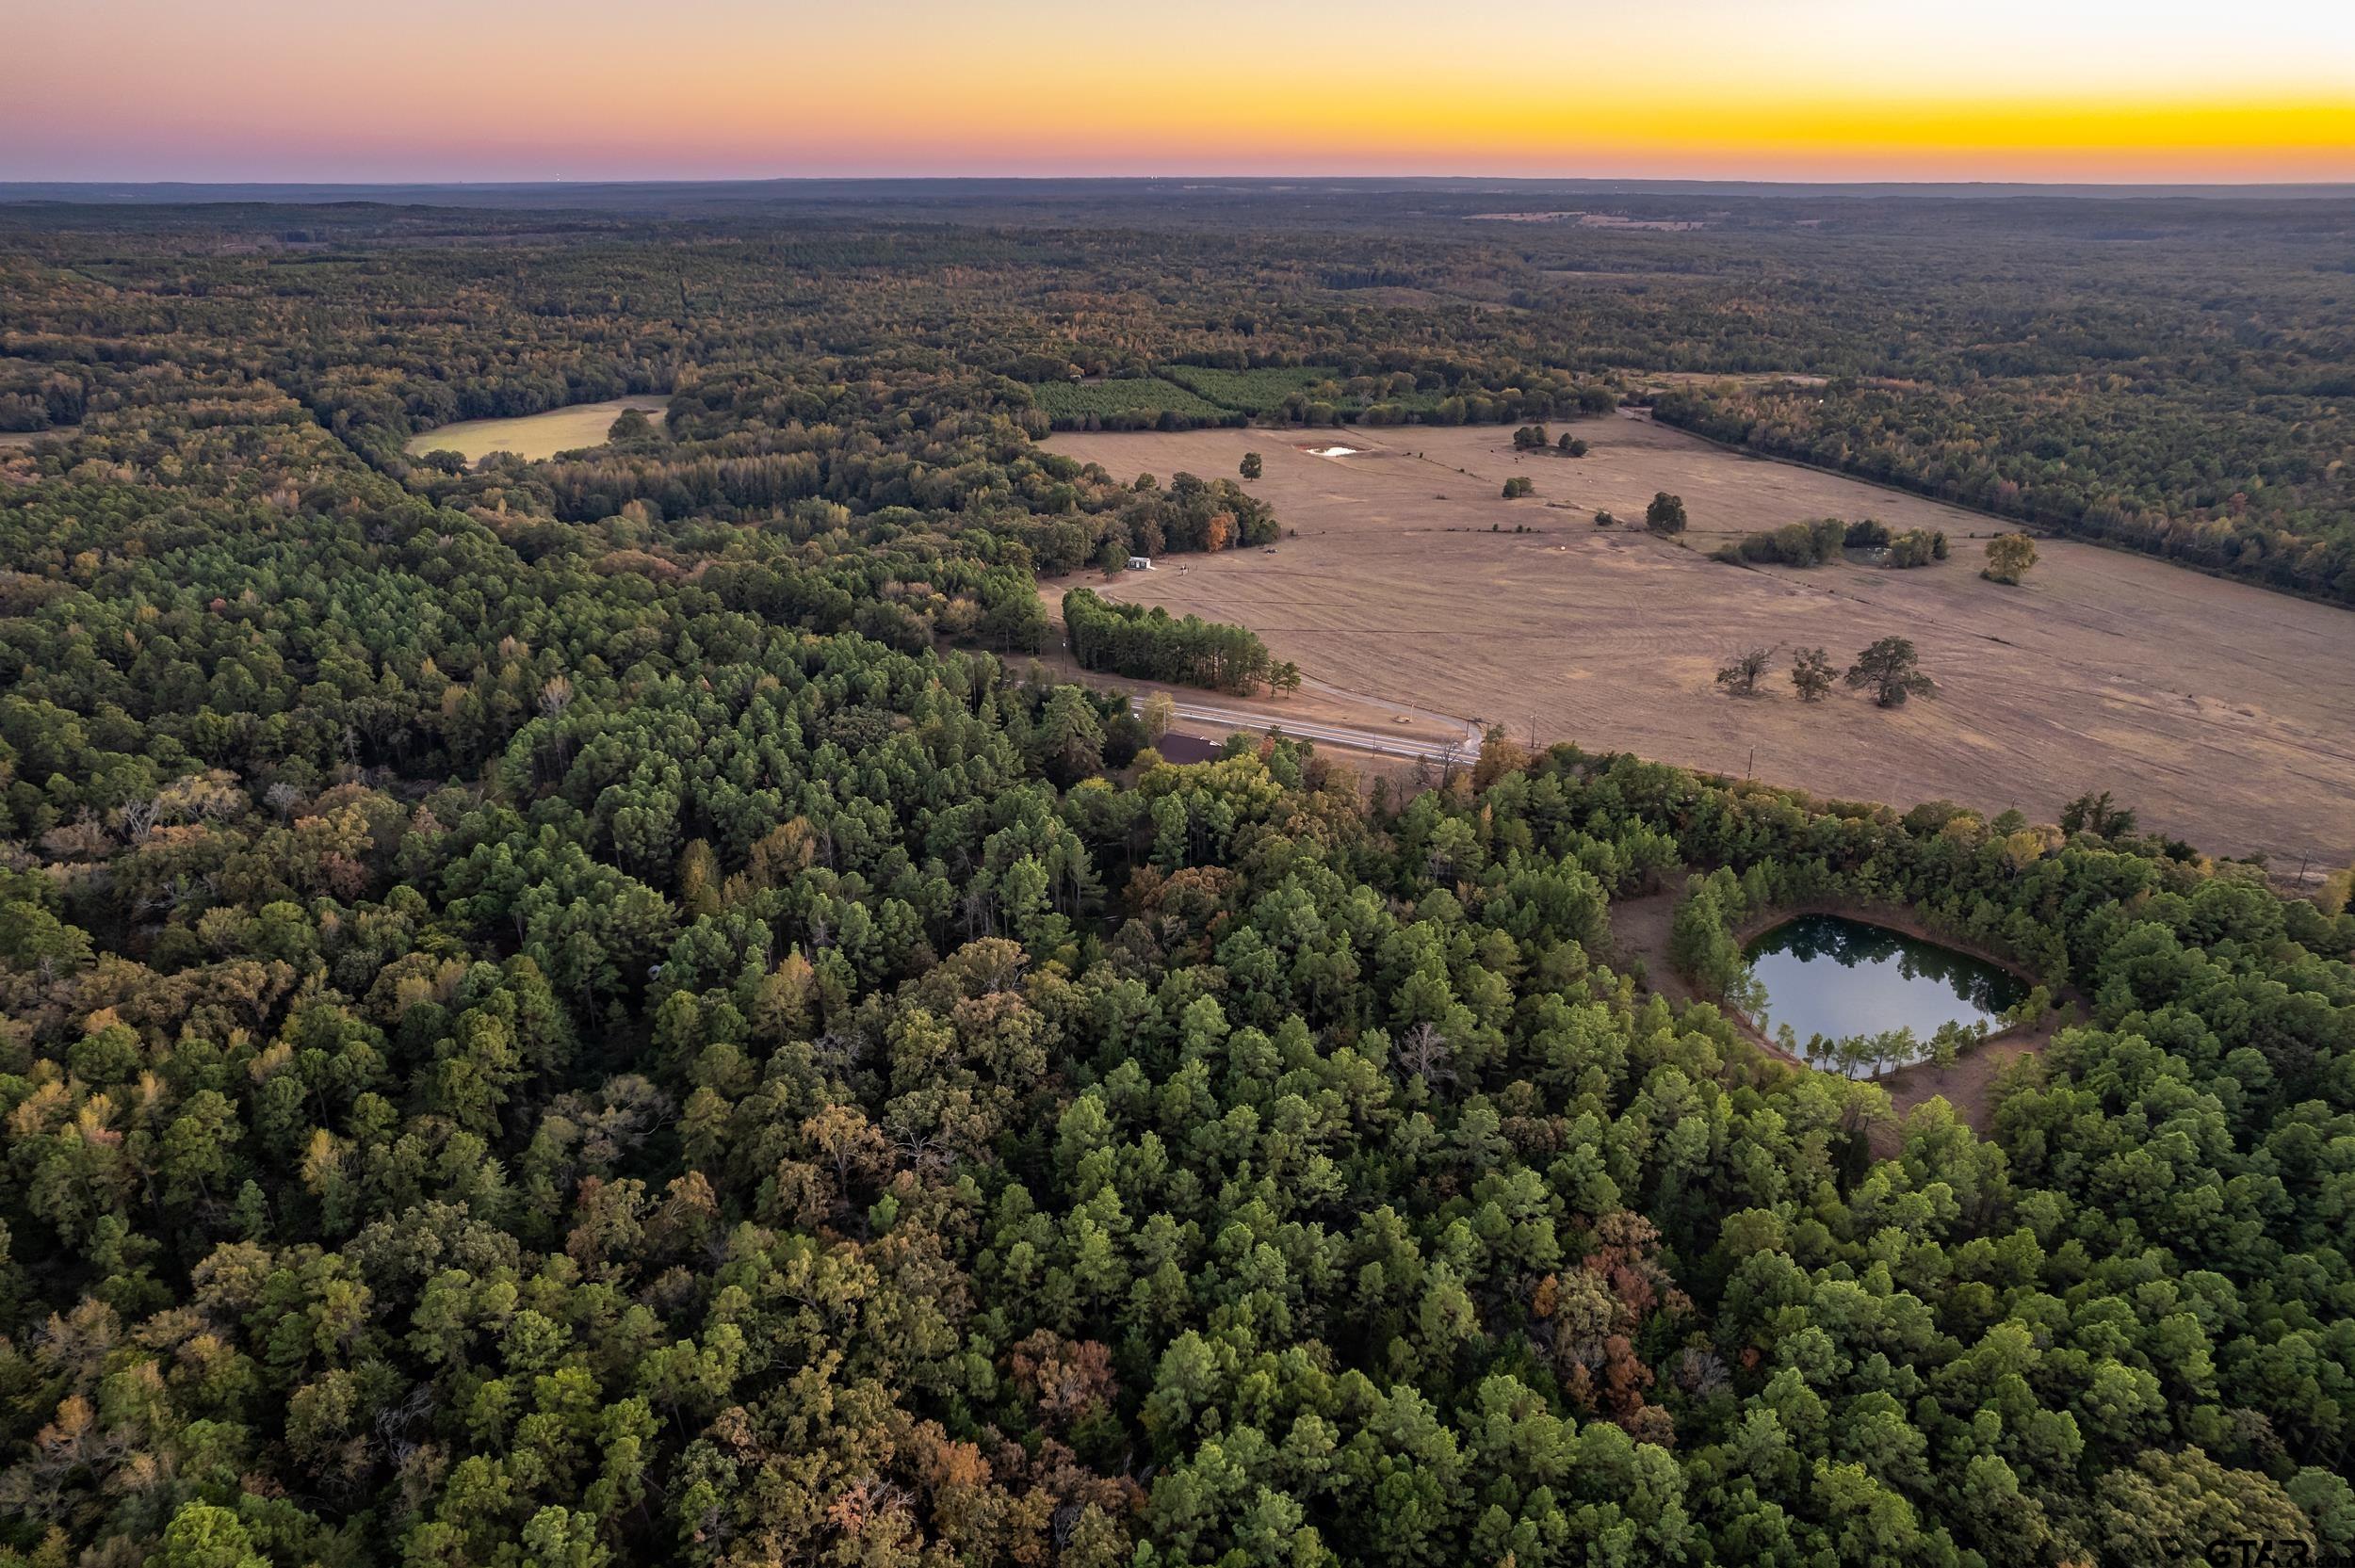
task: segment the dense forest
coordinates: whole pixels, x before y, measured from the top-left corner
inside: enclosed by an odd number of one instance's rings
[[[1838,205],[1801,230],[1764,205],[1722,235],[1371,227],[1358,209],[1271,216],[816,214],[0,206],[0,417],[48,432],[0,459],[0,1566],[690,1563],[2153,1565],[2355,1552],[2355,916],[2103,815],[2069,825],[1833,800],[1492,735],[1477,764],[1403,788],[1281,737],[1174,766],[1124,699],[1047,679],[1040,575],[1275,538],[1283,520],[1232,479],[1113,477],[1055,453],[1040,387],[1144,380],[1267,420],[1379,392],[1409,416],[1560,417],[1665,369],[1901,373],[1853,345],[1957,308],[1923,264],[1908,293],[1884,271],[1906,245],[1963,242],[1902,212],[1851,235]],[[1978,1131],[1939,1100],[1898,1119],[1883,1086],[1778,1062],[1711,1003],[1672,1004],[1615,926],[1632,899],[1685,887],[1681,959],[1707,974],[1736,910],[1835,899],[1897,907],[2008,960],[2072,1010],[2049,1048],[2006,1074]],[[2331,592],[2348,545],[2336,394],[2307,386],[2305,415],[2240,425],[2259,445],[2099,444],[2098,489],[2255,545],[2219,567]],[[2121,325],[2117,389],[2071,356],[1923,391],[1973,409],[2049,374],[2081,387],[2087,421],[2155,424],[2337,341],[2345,297],[2285,283],[2275,325],[2246,329],[2258,271],[2226,253],[2211,281],[2235,355],[2148,396],[2194,283]],[[666,394],[670,416],[551,461],[438,459],[434,426],[632,394]],[[1069,631],[1221,680],[1264,649],[1074,594]],[[2042,310],[2022,257],[2101,243],[2026,212],[1990,227],[1984,286]],[[1571,275],[1608,248],[1660,286],[1599,288]],[[1926,366],[1985,327],[1966,311],[1942,340],[1891,333]],[[1845,283],[1805,282],[1807,246],[1850,247]],[[1699,392],[1696,420],[1783,395]]]

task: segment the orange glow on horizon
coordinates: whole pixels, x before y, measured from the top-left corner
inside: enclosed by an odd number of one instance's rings
[[[1372,0],[1259,6],[1208,0],[1160,17],[1059,0],[983,8],[909,0],[885,23],[809,5],[690,0],[662,10],[609,0],[467,5],[447,0],[329,16],[284,0],[184,8],[149,0],[88,0],[11,24],[20,68],[0,110],[0,179],[461,180],[923,174],[1406,174],[2097,181],[2355,181],[2355,5],[2282,0],[2231,16],[2177,0],[1995,0],[1892,8],[1860,0],[1658,0],[1646,10],[1571,2],[1509,21]]]

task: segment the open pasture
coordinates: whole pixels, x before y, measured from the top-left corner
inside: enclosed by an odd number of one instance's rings
[[[405,450],[413,457],[435,450],[458,450],[471,464],[493,452],[507,451],[531,461],[550,459],[561,452],[604,445],[612,424],[623,412],[636,408],[658,425],[666,418],[668,395],[651,394],[567,406],[527,416],[458,421],[419,433],[406,444]]]
[[[1983,582],[1980,540],[2005,529],[1996,520],[1830,474],[1746,457],[1636,417],[1616,416],[1565,426],[1592,444],[1586,459],[1514,453],[1510,429],[1494,427],[1057,435],[1048,445],[1126,478],[1142,472],[1232,476],[1244,451],[1262,452],[1266,476],[1254,485],[1291,531],[1275,551],[1186,558],[1110,583],[1102,591],[1247,625],[1315,679],[1538,735],[1901,806],[1941,797],[1990,814],[2014,806],[2045,822],[2085,790],[2112,789],[2152,826],[2219,853],[2268,852],[2281,870],[2355,858],[2355,614],[2094,546],[2047,539],[2023,587]],[[1706,555],[1729,536],[1825,515],[1944,529],[1955,542],[1952,559],[1908,572],[1834,562],[1809,570],[1725,566]],[[1866,643],[1892,634],[1913,639],[1940,696],[1889,711],[1844,688],[1812,706],[1799,703],[1784,676],[1793,646],[1824,646],[1843,670]],[[1737,701],[1714,686],[1715,670],[1754,644],[1778,649],[1762,696]],[[1683,496],[1692,526],[1680,542],[1643,533],[1642,509],[1659,489]],[[1531,477],[1535,494],[1509,503],[1499,493],[1510,476]],[[1623,520],[1608,530],[1590,521],[1599,508]]]

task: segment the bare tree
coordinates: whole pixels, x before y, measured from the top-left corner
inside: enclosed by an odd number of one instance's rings
[[[153,797],[126,800],[117,809],[116,816],[118,824],[128,841],[134,844],[143,843],[153,831],[161,814],[159,800]]]
[[[1442,1031],[1430,1022],[1421,1022],[1405,1032],[1399,1040],[1399,1059],[1408,1071],[1432,1086],[1455,1078],[1455,1073],[1452,1063],[1453,1048]]]

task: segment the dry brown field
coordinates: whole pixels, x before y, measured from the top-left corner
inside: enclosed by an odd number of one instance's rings
[[[1500,427],[1057,434],[1048,445],[1127,479],[1141,472],[1233,476],[1244,451],[1262,452],[1266,476],[1253,485],[1292,531],[1275,550],[1175,558],[1103,585],[1104,592],[1253,626],[1277,654],[1330,686],[1606,750],[1900,805],[1944,798],[1991,815],[2011,806],[2047,822],[2076,794],[2108,788],[2155,828],[2218,853],[2267,852],[2282,872],[2355,857],[2355,615],[2097,546],[2048,539],[2024,586],[2009,589],[1980,580],[1981,544],[1999,521],[1856,480],[1736,454],[1634,416],[1617,415],[1569,426],[1592,445],[1589,457],[1517,456]],[[1903,573],[1840,562],[1810,570],[1726,566],[1706,557],[1727,536],[1825,515],[1944,528],[1956,543],[1949,561]],[[1813,706],[1798,703],[1783,673],[1793,646],[1825,646],[1841,667],[1877,637],[1912,638],[1941,694],[1889,711],[1844,688]],[[1751,644],[1780,649],[1766,694],[1746,702],[1722,695],[1713,672]],[[1643,533],[1643,507],[1662,489],[1683,496],[1693,526],[1681,543]],[[1502,481],[1518,474],[1535,480],[1534,497],[1503,502]],[[1597,508],[1637,525],[1597,529]],[[1358,449],[1352,457],[1311,455],[1335,444]]]
[[[625,412],[636,408],[659,425],[666,417],[668,395],[654,394],[567,406],[533,415],[455,422],[419,433],[404,448],[413,457],[435,450],[455,450],[474,463],[493,451],[509,451],[532,461],[552,458],[560,452],[603,445],[613,422]]]

